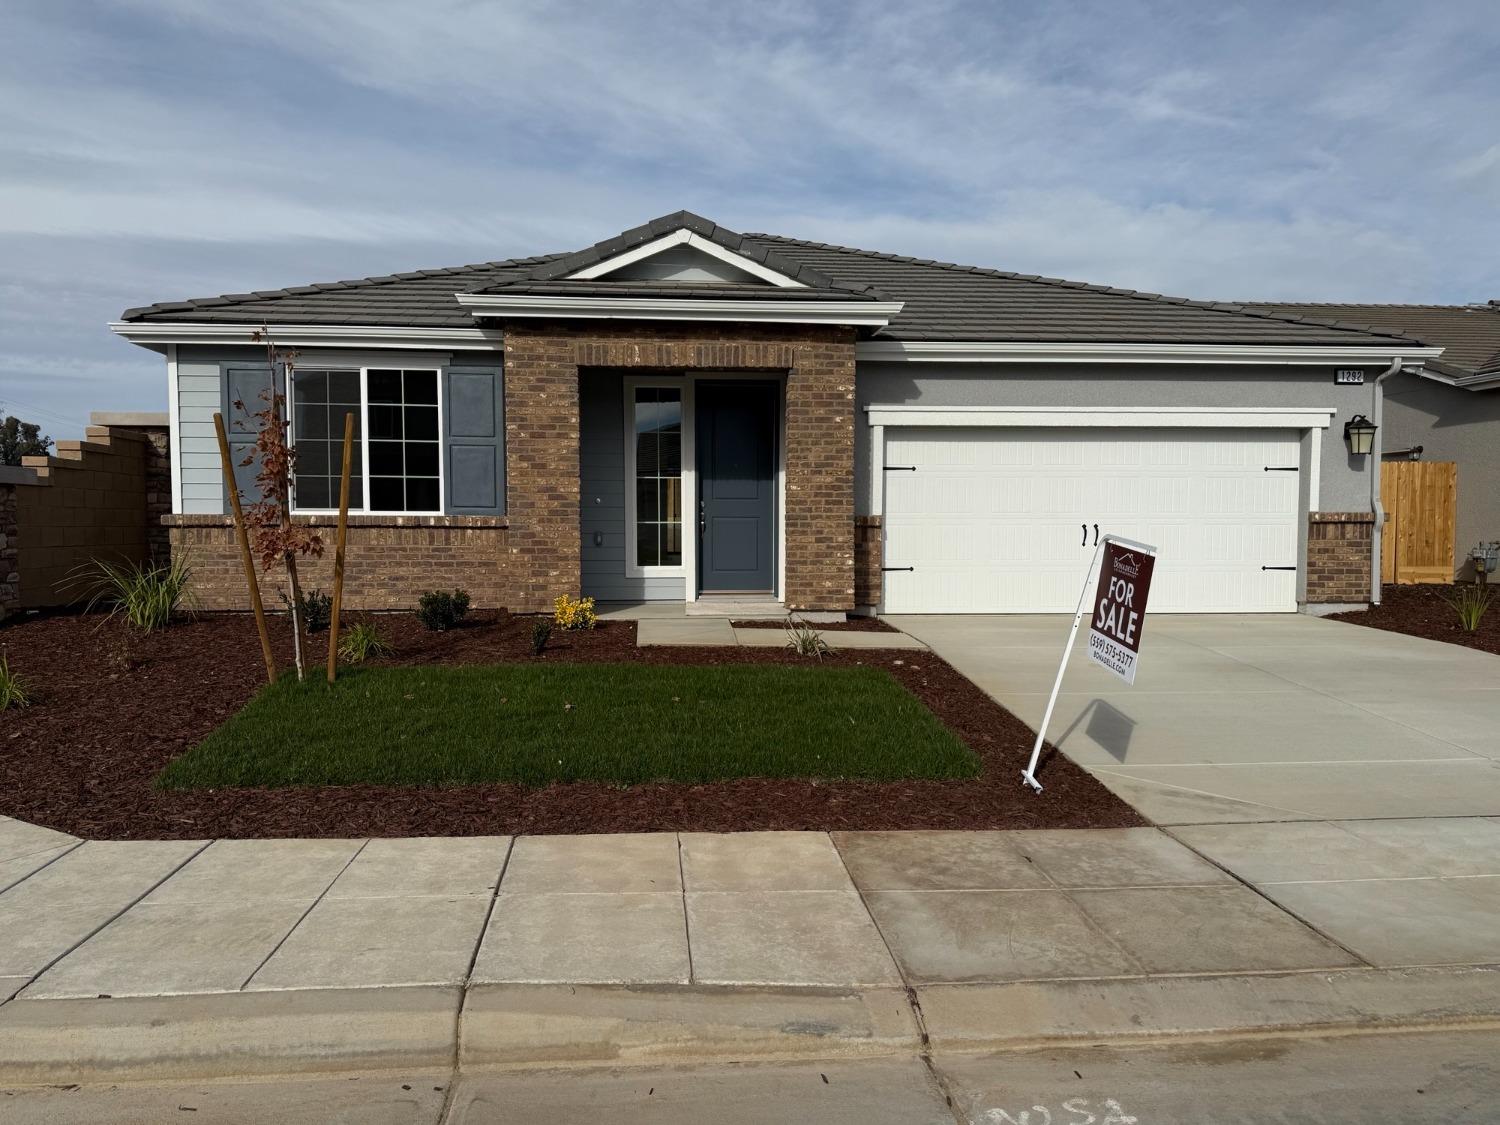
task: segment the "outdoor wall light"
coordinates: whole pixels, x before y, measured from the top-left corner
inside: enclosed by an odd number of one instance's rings
[[[1374,438],[1377,428],[1368,418],[1361,414],[1353,417],[1345,424],[1344,435],[1351,453],[1357,455],[1367,455],[1372,453]]]

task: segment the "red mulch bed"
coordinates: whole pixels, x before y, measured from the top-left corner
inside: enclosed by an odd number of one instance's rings
[[[1460,626],[1457,614],[1446,599],[1454,596],[1456,587],[1452,585],[1384,585],[1382,589],[1382,603],[1367,610],[1331,615],[1332,619],[1454,644],[1500,655],[1500,587],[1492,588],[1492,604],[1474,633],[1465,632]]]
[[[92,838],[331,837],[706,830],[1113,827],[1144,824],[1135,812],[1067,758],[1049,749],[1038,772],[1046,790],[1039,796],[1023,789],[1019,777],[1034,736],[1029,729],[941,660],[924,652],[846,652],[826,659],[886,667],[981,756],[983,774],[969,781],[836,782],[748,779],[699,785],[665,783],[625,787],[594,783],[559,784],[533,790],[512,783],[459,787],[341,787],[157,791],[151,782],[168,761],[185,752],[247,702],[264,681],[252,617],[212,614],[141,639],[98,617],[61,616],[21,619],[0,628],[0,644],[36,699],[31,708],[0,713],[0,813]],[[377,622],[403,664],[530,661],[530,618],[478,613],[452,633],[426,633],[411,614],[383,616]],[[611,621],[590,632],[556,633],[542,660],[717,664],[799,661],[794,655],[773,648],[637,648],[634,623]],[[281,660],[291,662],[286,626],[272,623]],[[314,661],[326,651],[323,633],[313,639]]]
[[[876,617],[862,616],[850,616],[846,620],[827,623],[816,622],[808,623],[815,629],[822,631],[878,632],[888,633],[901,631]],[[729,623],[735,628],[766,628],[785,629],[785,622],[781,620],[772,620],[733,620]]]

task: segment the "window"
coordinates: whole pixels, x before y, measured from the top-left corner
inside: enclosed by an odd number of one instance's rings
[[[372,513],[438,513],[442,506],[438,371],[430,369],[371,368],[353,371],[297,369],[293,376],[292,442],[296,452],[294,508],[306,511],[334,509],[339,502],[344,416],[352,412],[355,417],[355,442],[351,468],[350,509]]]
[[[638,568],[682,566],[682,393],[679,387],[637,386],[631,396],[633,447],[629,452],[634,462],[634,563]]]

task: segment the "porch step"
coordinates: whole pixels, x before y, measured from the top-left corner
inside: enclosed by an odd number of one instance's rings
[[[696,601],[685,604],[685,615],[691,617],[716,617],[746,620],[784,620],[792,615],[783,603],[772,598],[757,598],[701,596]],[[846,614],[834,611],[796,611],[795,617],[813,624],[827,624],[846,620]]]

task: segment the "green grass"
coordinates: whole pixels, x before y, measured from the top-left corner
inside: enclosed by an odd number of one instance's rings
[[[327,784],[449,785],[488,782],[548,783],[584,780],[626,784],[654,781],[704,782],[742,777],[899,779],[973,777],[980,769],[976,757],[915,698],[886,673],[875,669],[760,665],[717,667],[622,664],[351,668],[335,684],[286,680],[262,690],[243,710],[164,770],[157,783],[166,788],[309,786]]]

